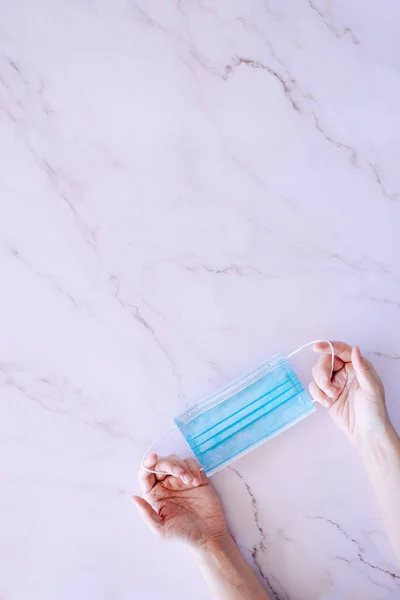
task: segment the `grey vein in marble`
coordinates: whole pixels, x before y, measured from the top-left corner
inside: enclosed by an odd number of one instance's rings
[[[266,555],[267,549],[266,544],[267,536],[260,522],[260,518],[257,501],[249,485],[244,478],[236,468],[229,466],[228,468],[237,475],[237,476],[243,483],[250,499],[256,527],[259,533],[259,541],[257,545],[256,543],[250,552],[255,565],[260,575],[267,585],[270,591],[273,596],[274,600],[282,600],[275,589],[271,582],[271,577],[266,572],[261,563],[261,555]],[[286,597],[285,600],[289,600]]]
[[[310,517],[311,519],[320,520],[327,523],[333,527],[349,541],[356,546],[356,550],[357,556],[360,562],[370,568],[374,570],[378,571],[387,575],[392,579],[399,583],[396,584],[400,586],[400,572],[396,569],[389,570],[372,563],[365,558],[365,550],[359,543],[356,539],[352,537],[347,533],[343,527],[334,521],[328,518],[320,516],[316,516],[314,517]],[[351,560],[340,557],[341,560],[345,560],[351,564]]]

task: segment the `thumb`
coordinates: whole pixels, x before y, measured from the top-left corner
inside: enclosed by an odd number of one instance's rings
[[[373,386],[373,373],[372,369],[370,365],[362,356],[359,348],[360,347],[356,346],[352,348],[351,359],[358,381],[361,387],[367,389],[371,389]]]
[[[137,507],[143,519],[150,528],[156,533],[161,534],[163,529],[163,520],[160,516],[151,506],[145,499],[139,496],[133,496],[132,499],[133,502]]]

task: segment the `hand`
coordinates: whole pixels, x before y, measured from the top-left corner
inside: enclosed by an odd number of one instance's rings
[[[134,495],[133,500],[139,509],[143,518],[154,531],[166,539],[179,539],[191,546],[198,547],[223,536],[227,535],[227,527],[219,499],[209,482],[205,474],[194,459],[190,458],[182,460],[173,454],[165,458],[152,454],[144,459],[144,465],[152,470],[165,472],[169,475],[148,473],[142,466],[139,473],[139,477],[144,498]]]
[[[309,385],[309,391],[314,399],[328,409],[329,414],[334,422],[347,436],[355,445],[359,445],[388,425],[389,421],[386,409],[384,389],[382,382],[369,360],[362,356],[358,347],[352,348],[344,342],[332,342],[335,354],[333,373],[331,380],[331,352],[328,344],[323,342],[314,345],[313,350],[322,354],[318,362],[313,368],[314,381]]]

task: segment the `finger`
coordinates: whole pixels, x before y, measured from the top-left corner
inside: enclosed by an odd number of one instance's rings
[[[351,362],[351,346],[343,342],[339,341],[334,341],[330,343],[332,344],[335,355],[345,362]],[[326,342],[319,342],[313,345],[313,350],[318,353],[331,354],[331,350],[329,344]]]
[[[328,397],[326,395],[318,386],[315,382],[311,382],[309,386],[309,391],[313,399],[324,407],[324,408],[329,409],[332,405],[332,400]]]
[[[355,346],[352,351],[352,361],[355,372],[359,383],[361,387],[369,391],[374,391],[379,380],[379,377],[374,367],[366,358],[362,356],[360,350],[358,346]]]
[[[162,534],[163,530],[163,519],[158,514],[151,506],[146,500],[138,496],[133,496],[132,500],[138,509],[143,519],[152,530],[158,534]]]
[[[192,484],[196,486],[200,485],[201,481],[200,472],[200,466],[198,462],[193,458],[188,457],[190,458],[183,459],[188,468],[193,479],[192,480]]]
[[[312,369],[313,376],[318,387],[328,396],[332,399],[336,399],[341,390],[337,388],[331,378],[332,365],[331,356],[324,353],[319,359],[317,364]],[[344,363],[339,359],[335,358],[334,367],[334,371],[340,370]]]
[[[328,371],[330,376],[332,369],[332,355],[330,354],[324,354],[320,357],[319,361],[324,361],[324,365],[325,364],[329,367]],[[333,373],[343,368],[344,364],[345,364],[343,360],[336,356],[334,356],[333,365]]]
[[[157,460],[157,454],[153,453],[144,458],[139,471],[139,480],[141,488],[143,493],[146,494],[153,488],[156,482],[156,478],[154,474],[147,471],[146,468],[153,470],[155,464]]]
[[[192,481],[192,477],[188,468],[184,461],[176,455],[172,454],[166,457],[160,457],[157,461],[155,465],[155,471],[160,471],[164,474],[168,474],[176,477],[180,477],[184,483],[189,483]]]
[[[153,452],[145,456],[143,460],[143,465],[147,468],[152,470],[157,460],[158,456],[157,454]]]
[[[201,466],[199,471],[200,477],[200,484],[203,485],[208,484],[209,482],[209,480],[206,474],[206,473],[202,467]]]
[[[345,364],[345,363],[343,360],[336,356],[334,356],[333,367],[333,373],[334,373],[342,369]],[[329,356],[330,369],[331,367],[332,369],[332,363],[331,356]]]

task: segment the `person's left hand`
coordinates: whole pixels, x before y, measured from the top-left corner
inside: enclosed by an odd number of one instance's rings
[[[194,547],[198,547],[228,534],[226,522],[219,499],[209,482],[205,474],[194,459],[190,458],[182,460],[173,454],[165,458],[152,454],[144,458],[144,464],[148,469],[167,472],[169,475],[149,473],[141,466],[139,477],[144,498],[137,496],[133,496],[133,501],[139,509],[143,518],[152,529],[163,537],[169,539],[179,539]]]

